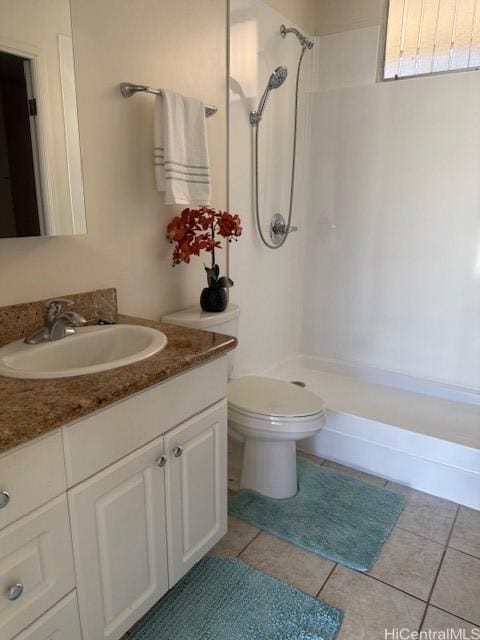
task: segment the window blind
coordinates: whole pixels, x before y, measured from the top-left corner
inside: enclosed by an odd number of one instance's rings
[[[480,67],[480,0],[389,0],[384,75],[384,79],[388,79]]]

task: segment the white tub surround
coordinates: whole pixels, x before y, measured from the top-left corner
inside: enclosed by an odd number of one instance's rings
[[[300,352],[328,360],[393,371],[454,386],[480,390],[480,253],[480,187],[477,177],[480,173],[480,75],[478,70],[377,83],[379,48],[382,44],[378,26],[316,38],[316,90],[309,95],[311,125],[305,255],[305,291]]]
[[[305,207],[304,196],[307,192],[305,184],[305,94],[309,87],[314,56],[312,51],[306,52],[302,65],[300,92],[295,191],[292,224],[299,227],[299,232],[290,234],[287,243],[279,250],[269,250],[262,243],[256,230],[252,188],[252,174],[253,130],[249,121],[249,112],[256,109],[271,73],[280,65],[288,67],[288,76],[284,84],[270,95],[259,132],[259,198],[262,228],[267,237],[271,218],[276,212],[288,216],[294,116],[295,80],[300,48],[296,37],[281,38],[280,25],[295,26],[287,18],[260,0],[231,0],[230,7],[230,92],[229,157],[230,161],[229,208],[240,215],[244,231],[240,242],[232,246],[230,253],[230,273],[236,285],[230,290],[230,300],[243,309],[240,321],[240,341],[235,360],[235,376],[254,373],[283,360],[298,351],[300,342],[301,275]]]

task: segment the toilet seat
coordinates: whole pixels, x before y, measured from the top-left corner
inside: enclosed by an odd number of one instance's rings
[[[228,408],[229,431],[230,435],[236,440],[242,442],[248,432],[248,437],[259,438],[265,440],[287,440],[296,441],[305,439],[310,437],[322,429],[325,423],[325,413],[321,412],[313,415],[299,418],[281,419],[270,416],[264,416],[257,414],[248,414],[239,412],[232,408]]]
[[[263,437],[290,437],[294,439],[304,438],[316,432],[323,426],[325,413],[323,401],[316,395],[309,391],[281,380],[255,376],[247,376],[233,381],[229,384],[228,395],[228,407],[229,421],[235,434],[235,425],[248,429],[252,436]]]
[[[289,421],[317,416],[324,412],[324,403],[320,397],[308,390],[285,381],[271,378],[256,376],[245,376],[228,383],[228,401],[229,407],[238,413],[249,416],[265,417],[274,418],[278,421]]]

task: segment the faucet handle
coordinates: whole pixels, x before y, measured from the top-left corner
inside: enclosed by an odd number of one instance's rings
[[[71,300],[63,298],[56,298],[48,301],[45,306],[47,313],[60,313],[64,306],[71,306],[75,303]]]
[[[50,326],[53,322],[57,316],[61,314],[64,306],[71,306],[75,303],[71,300],[63,298],[56,298],[48,301],[45,306],[45,322],[46,326]]]

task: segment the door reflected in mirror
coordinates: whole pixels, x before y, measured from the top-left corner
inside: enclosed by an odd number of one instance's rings
[[[69,0],[50,0],[46,2],[32,2],[28,0],[0,0],[0,238],[86,234],[86,223],[77,110],[72,31]]]

